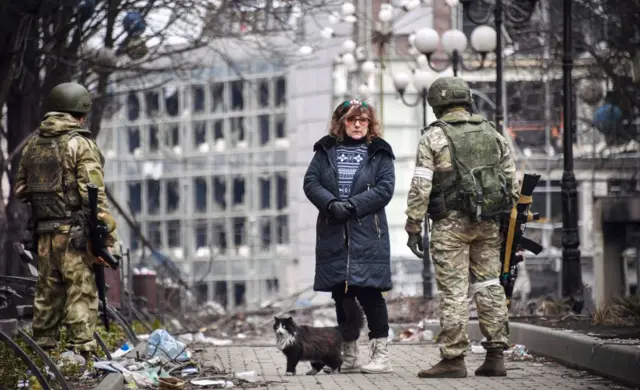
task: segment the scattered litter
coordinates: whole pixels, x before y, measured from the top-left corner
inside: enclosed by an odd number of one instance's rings
[[[157,355],[163,357],[165,357],[170,360],[183,361],[187,361],[191,358],[191,354],[183,343],[178,341],[164,329],[158,329],[153,331],[149,337],[146,352],[148,356],[153,356]]]
[[[249,371],[245,372],[242,372],[234,374],[236,378],[245,380],[246,381],[252,383],[256,382],[258,380],[255,371]]]
[[[505,351],[505,354],[511,357],[512,360],[522,361],[527,360],[531,360],[534,358],[527,351],[526,347],[524,345],[516,344],[509,349],[509,350]]]
[[[187,376],[195,374],[197,374],[199,370],[198,369],[197,367],[187,367],[189,368],[184,368],[181,372],[181,376]]]
[[[233,388],[234,386],[233,382],[224,380],[199,379],[197,380],[193,380],[189,383],[199,386],[216,386],[213,388]]]
[[[176,378],[171,377],[167,377],[165,378],[159,378],[159,384],[158,388],[161,390],[176,390],[183,389],[185,384],[185,382]]]
[[[119,358],[125,355],[131,351],[133,347],[132,345],[127,342],[124,345],[114,352],[111,353],[112,358]]]
[[[64,351],[60,356],[59,363],[59,367],[61,367],[67,365],[81,365],[79,366],[85,365],[86,361],[85,358],[80,355],[75,353],[72,351]]]

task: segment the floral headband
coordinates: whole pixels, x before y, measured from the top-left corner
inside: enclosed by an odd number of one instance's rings
[[[353,104],[360,105],[367,109],[369,108],[368,104],[364,101],[355,99],[353,99],[349,101],[344,101],[342,105],[343,108],[346,108]]]

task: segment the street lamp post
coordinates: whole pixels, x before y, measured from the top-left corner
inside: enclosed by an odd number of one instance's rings
[[[462,57],[462,53],[467,49],[468,43],[466,36],[462,31],[453,29],[444,32],[441,38],[437,31],[431,28],[423,28],[417,31],[413,40],[415,48],[421,53],[426,56],[426,62],[430,68],[437,72],[441,72],[446,69],[435,67],[432,62],[432,56],[437,50],[440,43],[442,41],[443,50],[448,54],[451,64],[454,76],[457,76],[459,69],[470,71],[478,70],[483,68],[486,57],[488,53],[496,50],[496,31],[491,27],[486,25],[482,25],[475,28],[471,35],[470,40],[472,49],[480,55],[480,65],[474,68],[466,66],[463,61]]]
[[[418,94],[417,98],[414,102],[410,102],[406,99],[405,91],[411,81],[410,76],[403,72],[399,72],[393,75],[394,86],[406,106],[413,107],[421,103],[422,109],[422,120],[423,128],[427,128],[427,98],[428,90],[436,75],[432,72],[420,69],[415,69],[413,73],[413,84]],[[423,246],[424,250],[422,258],[423,262],[423,271],[422,275],[423,283],[423,297],[429,299],[433,298],[433,276],[431,270],[431,261],[429,249],[429,245],[427,216],[425,216],[425,228],[423,242]]]
[[[467,48],[467,38],[460,30],[450,30],[445,32],[442,37],[443,50],[450,56],[454,77],[458,74],[458,69],[462,68],[469,71],[482,68],[487,54],[495,49],[495,31],[490,26],[478,26],[471,35],[471,47],[480,54],[481,62],[478,68],[469,68],[464,65],[461,55]],[[405,91],[410,82],[410,76],[403,72],[399,72],[393,75],[394,85],[404,104],[408,106],[415,106],[422,102],[423,119],[423,128],[427,128],[427,98],[428,88],[437,76],[432,72],[425,69],[414,69],[413,74],[413,83],[419,97],[412,103],[405,98]],[[418,62],[421,62],[424,67],[428,67],[437,72],[445,70],[436,68],[431,62],[431,57],[438,47],[441,40],[439,34],[433,28],[424,28],[409,37],[410,46],[420,53],[422,58],[418,57]],[[422,257],[423,263],[423,297],[428,298],[433,298],[433,277],[431,271],[431,261],[429,248],[428,223],[428,215],[425,215],[425,225],[423,243],[424,252]]]
[[[503,82],[502,33],[503,24],[505,19],[511,23],[516,24],[527,22],[532,16],[537,0],[528,0],[526,7],[513,3],[508,8],[508,12],[505,14],[502,0],[494,0],[493,13],[496,35],[495,39],[496,63],[496,100],[495,121],[498,128],[499,132],[503,134],[503,122],[504,118],[503,103],[503,93],[502,86]],[[458,0],[463,4],[463,9],[469,20],[478,25],[482,25],[488,22],[491,16],[491,12],[486,13],[483,17],[475,17],[471,11],[474,0]],[[482,1],[474,3],[482,3],[486,4],[490,2]]]
[[[564,0],[563,18],[563,155],[564,170],[561,183],[563,226],[562,244],[563,248],[562,277],[562,292],[564,297],[572,307],[575,312],[580,313],[584,305],[582,290],[582,278],[580,244],[578,229],[577,202],[577,185],[573,169],[572,85],[573,50],[572,41],[572,22],[571,17],[573,0]]]

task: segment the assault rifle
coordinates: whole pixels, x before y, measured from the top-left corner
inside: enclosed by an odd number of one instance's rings
[[[540,175],[534,174],[525,174],[523,179],[519,198],[517,203],[510,212],[503,215],[501,226],[501,232],[504,238],[500,253],[502,268],[500,276],[500,284],[504,287],[508,306],[510,303],[517,275],[517,265],[523,261],[523,256],[519,252],[526,250],[537,255],[543,250],[541,245],[523,236],[526,227],[526,223],[539,219],[539,214],[530,212],[530,207],[532,203],[532,193],[537,184],[540,179]]]
[[[87,185],[89,209],[89,216],[88,220],[89,228],[89,251],[98,261],[94,263],[93,267],[98,294],[99,299],[102,303],[103,312],[102,313],[102,321],[107,331],[109,331],[109,322],[107,310],[106,293],[106,287],[104,270],[104,266],[108,266],[115,270],[119,268],[119,263],[108,250],[104,244],[108,232],[107,227],[103,222],[98,219],[98,187],[92,183]]]

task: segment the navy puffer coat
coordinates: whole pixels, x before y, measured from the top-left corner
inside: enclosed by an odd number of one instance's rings
[[[316,228],[316,265],[314,287],[314,291],[331,291],[336,285],[347,282],[349,286],[371,287],[386,291],[392,289],[390,257],[390,243],[386,213],[384,209],[393,196],[395,184],[394,154],[390,145],[381,138],[374,138],[368,146],[368,158],[363,162],[355,173],[348,201],[355,207],[356,215],[345,222],[335,221],[327,211],[331,201],[339,199],[338,175],[336,159],[336,137],[325,136],[314,145],[315,154],[304,177],[304,191],[307,197],[319,210]]]

